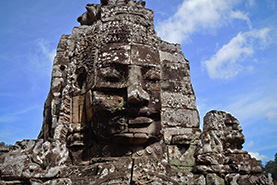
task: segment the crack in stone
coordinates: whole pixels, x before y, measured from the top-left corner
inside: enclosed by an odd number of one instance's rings
[[[136,159],[132,158],[132,166],[131,171],[130,184],[131,185],[133,184],[133,176],[134,168],[135,160]]]

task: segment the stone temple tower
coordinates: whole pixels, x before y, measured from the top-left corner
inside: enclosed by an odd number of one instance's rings
[[[241,149],[244,139],[238,120],[228,113],[217,111],[211,111],[204,117],[204,132],[199,129],[199,115],[196,105],[196,97],[191,83],[189,62],[185,58],[179,45],[166,42],[158,37],[154,29],[154,11],[145,8],[145,1],[125,0],[101,0],[100,4],[87,4],[85,13],[76,20],[82,25],[74,28],[71,35],[62,35],[57,49],[57,53],[54,60],[50,91],[44,107],[42,128],[37,140],[24,140],[17,143],[10,152],[0,156],[0,184],[30,184],[34,185],[67,184],[93,184],[97,185],[116,184],[129,184],[133,185],[152,184],[188,184],[192,185],[233,184],[273,184],[270,174],[262,174],[261,168],[256,160],[251,158],[249,154]]]

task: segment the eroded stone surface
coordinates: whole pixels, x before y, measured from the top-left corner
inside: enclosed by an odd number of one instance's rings
[[[238,120],[230,114],[222,111],[212,111],[207,113],[204,119],[203,132],[198,143],[195,155],[196,159],[196,172],[200,173],[207,174],[207,184],[224,184],[224,180],[226,184],[271,184],[272,179],[265,174],[261,174],[262,170],[256,159],[252,158],[247,152],[242,150],[245,139],[242,133],[242,129],[239,124]],[[244,175],[248,174],[248,176]]]
[[[42,128],[37,140],[24,140],[9,148],[2,147],[0,158],[0,184],[30,184],[34,185],[67,184],[93,184],[97,185],[116,184],[187,184],[191,185],[220,184],[273,184],[270,176],[263,174],[256,160],[252,159],[248,153],[241,150],[244,140],[238,120],[229,114],[222,112],[213,111],[207,114],[204,120],[204,132],[199,129],[199,115],[196,105],[196,99],[190,79],[190,67],[181,50],[180,45],[166,42],[157,37],[154,27],[154,11],[145,8],[145,1],[121,0],[101,0],[99,4],[87,4],[85,13],[78,18],[81,26],[74,28],[71,35],[62,35],[53,64],[51,88],[44,107]]]

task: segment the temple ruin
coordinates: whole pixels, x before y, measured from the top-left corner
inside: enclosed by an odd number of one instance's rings
[[[175,185],[181,184],[192,185],[273,185],[271,174],[263,174],[259,163],[241,148],[245,140],[238,120],[228,113],[220,111],[210,111],[204,118],[203,132],[200,128],[200,120],[196,104],[196,98],[191,82],[189,61],[185,59],[179,44],[168,43],[159,38],[154,29],[154,11],[145,8],[145,1],[123,0],[101,0],[100,4],[87,4],[85,13],[78,18],[81,25],[74,28],[72,34],[62,36],[58,45],[52,71],[51,88],[44,107],[42,128],[37,140],[24,140],[15,144],[12,149],[0,156],[0,184],[50,185],[55,184],[61,185],[82,184],[105,185],[110,184],[119,185],[133,185],[158,184]]]

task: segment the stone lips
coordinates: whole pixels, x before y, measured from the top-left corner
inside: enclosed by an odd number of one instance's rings
[[[196,98],[190,78],[190,67],[181,50],[180,45],[166,42],[157,37],[154,27],[154,11],[145,8],[145,1],[121,0],[101,0],[100,4],[87,4],[85,13],[78,18],[81,26],[74,28],[71,35],[63,35],[59,43],[53,65],[51,84],[51,88],[45,104],[42,128],[37,140],[24,140],[11,147],[0,156],[0,184],[129,184],[208,184],[273,184],[270,174],[262,174],[260,166],[247,152],[242,150],[244,139],[238,120],[228,113],[217,111],[210,111],[204,118],[203,133],[199,128],[199,115],[196,105]]]

